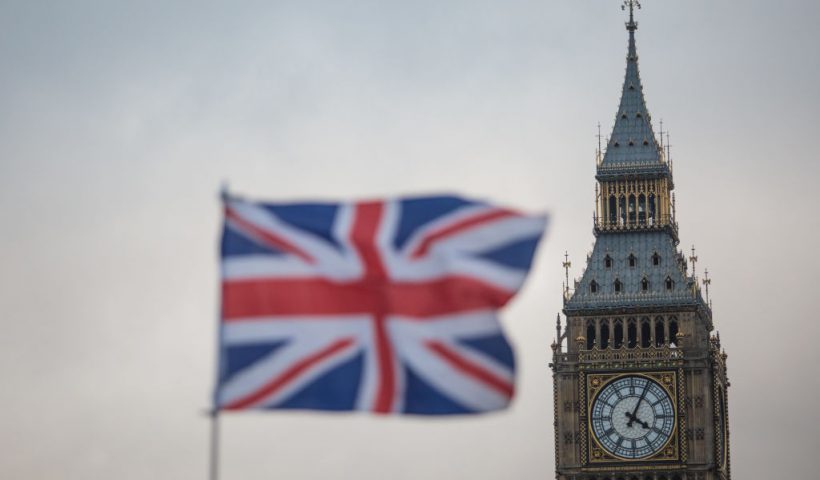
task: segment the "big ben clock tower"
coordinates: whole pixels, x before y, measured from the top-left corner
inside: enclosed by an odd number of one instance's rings
[[[594,231],[596,241],[581,278],[574,282],[574,292],[566,287],[564,301],[565,326],[558,318],[557,341],[553,344],[556,474],[558,480],[729,480],[730,476],[726,357],[714,328],[708,296],[708,276],[703,277],[708,299],[704,300],[695,270],[697,258],[693,250],[688,260],[678,249],[678,227],[675,216],[672,170],[661,140],[656,137],[642,90],[635,39],[634,9],[641,7],[636,0],[625,0],[624,7],[629,13],[625,80],[613,130],[604,152],[599,152],[596,176],[598,190]]]

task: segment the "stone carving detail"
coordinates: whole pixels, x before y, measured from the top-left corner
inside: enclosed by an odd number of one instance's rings
[[[590,350],[580,350],[578,359],[582,362],[623,362],[653,360],[670,360],[683,358],[683,353],[678,348],[660,347],[654,347],[630,349],[625,348],[615,349],[598,349],[598,347],[594,347]]]

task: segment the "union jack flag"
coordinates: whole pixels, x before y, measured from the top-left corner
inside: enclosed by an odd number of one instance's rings
[[[490,411],[507,407],[514,392],[514,359],[495,312],[509,301],[524,281],[546,223],[546,216],[529,216],[496,206],[452,196],[441,196],[347,203],[268,204],[225,198],[225,221],[221,247],[222,311],[220,330],[220,371],[215,397],[217,410],[272,409],[360,410],[381,413],[448,414]]]

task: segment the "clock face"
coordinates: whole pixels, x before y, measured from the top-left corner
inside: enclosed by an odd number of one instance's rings
[[[593,401],[590,418],[593,435],[600,445],[611,454],[617,457],[632,460],[646,458],[660,451],[668,442],[674,431],[675,415],[673,402],[666,390],[653,380],[647,377],[636,375],[618,377],[602,387]]]

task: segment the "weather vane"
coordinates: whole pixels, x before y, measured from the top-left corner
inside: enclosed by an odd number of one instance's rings
[[[621,5],[622,10],[629,9],[629,22],[626,26],[633,31],[638,26],[634,21],[634,11],[635,7],[641,10],[641,3],[637,0],[624,0],[622,7]]]

